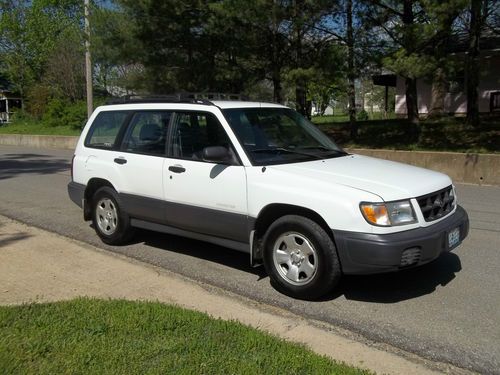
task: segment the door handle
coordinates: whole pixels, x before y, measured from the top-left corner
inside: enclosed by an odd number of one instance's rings
[[[120,164],[122,165],[127,163],[127,160],[124,158],[115,158],[114,161],[115,163]]]
[[[174,166],[169,166],[169,171],[176,173],[182,173],[186,171],[187,170],[183,167],[179,165],[172,165]]]

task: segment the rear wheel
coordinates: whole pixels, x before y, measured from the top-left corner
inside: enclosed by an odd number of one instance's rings
[[[288,215],[280,218],[270,226],[264,237],[264,264],[274,287],[281,292],[293,297],[303,299],[315,299],[331,291],[339,282],[341,275],[340,266],[335,246],[331,238],[322,227],[315,222],[305,217],[293,215]]]
[[[112,245],[117,245],[122,244],[130,240],[134,234],[134,230],[130,225],[130,219],[126,213],[121,210],[119,197],[115,190],[109,187],[102,187],[96,191],[92,199],[92,218],[94,227],[96,232],[103,242]]]

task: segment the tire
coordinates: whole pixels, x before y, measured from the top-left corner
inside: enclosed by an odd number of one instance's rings
[[[314,300],[333,290],[340,280],[341,270],[336,248],[331,238],[321,226],[312,220],[301,216],[293,215],[286,215],[275,221],[268,229],[263,239],[264,247],[264,265],[274,287],[279,291],[291,297],[307,300]]]
[[[100,187],[95,193],[92,198],[92,221],[96,232],[103,242],[110,245],[119,245],[124,244],[130,240],[133,236],[135,231],[130,225],[130,218],[121,208],[121,201],[116,191],[109,187]]]

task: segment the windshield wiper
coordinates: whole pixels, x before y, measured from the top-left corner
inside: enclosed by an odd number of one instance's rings
[[[322,159],[322,157],[318,155],[313,154],[294,150],[280,147],[275,147],[273,148],[264,148],[251,150],[251,152],[256,153],[278,153],[276,154],[285,153],[294,154],[311,157],[317,159]]]
[[[329,149],[329,148],[322,146],[309,146],[305,147],[300,147],[300,149],[309,150],[319,150],[332,153],[336,153],[340,156],[350,155],[348,153],[342,150]]]

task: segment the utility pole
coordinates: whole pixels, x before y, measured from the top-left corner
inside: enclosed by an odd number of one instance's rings
[[[93,87],[91,58],[90,47],[90,25],[89,21],[90,7],[89,0],[84,0],[84,7],[85,25],[84,29],[85,37],[85,57],[86,79],[87,108],[88,114],[89,119],[93,111]]]
[[[352,0],[347,0],[346,5],[346,35],[348,51],[348,87],[349,109],[350,134],[352,139],[357,139],[358,133],[358,125],[356,121],[355,81],[356,75],[355,71],[354,52],[353,19],[353,4]]]

